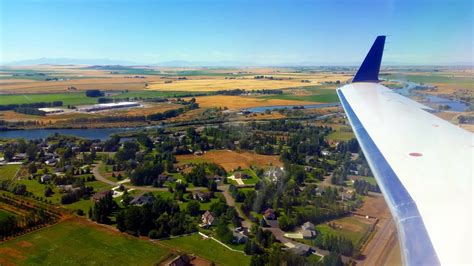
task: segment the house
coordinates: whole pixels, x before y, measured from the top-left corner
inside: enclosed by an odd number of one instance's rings
[[[12,161],[21,161],[25,160],[27,156],[26,157],[26,153],[20,153],[16,154],[14,157],[13,155]]]
[[[332,153],[328,152],[330,151],[325,150],[321,151],[321,154],[324,156],[328,156]]]
[[[314,224],[308,221],[309,222],[304,223],[301,227],[301,233],[304,239],[310,239],[316,236],[316,230]]]
[[[311,172],[313,169],[313,167],[309,166],[305,166],[305,171],[307,172]]]
[[[201,202],[205,202],[209,201],[209,200],[211,196],[209,192],[205,192],[197,191],[192,194],[193,199],[198,200]]]
[[[244,179],[249,178],[249,175],[246,173],[241,171],[237,171],[233,173],[235,174],[234,175],[235,179]]]
[[[174,258],[174,259],[165,265],[169,266],[184,266],[191,265],[191,257],[185,254],[183,254]]]
[[[301,244],[297,244],[299,245],[295,245],[293,248],[289,249],[289,251],[296,255],[303,256],[309,256],[313,251],[311,247],[307,245]]]
[[[274,220],[276,219],[276,215],[274,211],[270,208],[268,208],[263,214],[263,215],[266,220]]]
[[[237,244],[243,244],[247,242],[248,241],[248,237],[245,235],[244,234],[233,231],[233,242]]]
[[[213,216],[211,212],[207,211],[202,215],[201,221],[202,219],[202,225],[205,226],[211,226],[215,224],[216,220],[214,216]]]
[[[340,192],[340,196],[343,201],[352,200],[355,198],[355,194],[353,190],[346,190],[341,193]]]
[[[310,230],[314,231],[315,229],[315,225],[312,223],[308,221],[308,222],[305,223],[301,226],[302,230]]]
[[[57,161],[55,158],[52,158],[47,160],[46,159],[45,164],[49,166],[53,166],[56,165]]]
[[[112,191],[110,190],[106,190],[101,192],[96,193],[92,196],[92,200],[95,202],[97,202],[101,200],[101,199],[106,197],[107,195],[112,193]]]
[[[141,195],[133,198],[130,202],[131,205],[136,205],[140,206],[148,204],[152,204],[153,202],[153,196],[149,195]]]
[[[325,194],[325,190],[323,188],[319,187],[318,186],[315,190],[316,197],[317,196],[321,196]]]
[[[50,181],[52,179],[52,175],[48,174],[43,174],[45,175],[42,175],[40,179],[42,183],[47,182],[45,181]]]

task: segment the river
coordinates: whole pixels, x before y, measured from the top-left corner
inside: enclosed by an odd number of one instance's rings
[[[110,135],[130,131],[136,131],[142,129],[156,128],[161,126],[147,126],[149,127],[133,128],[106,128],[74,129],[40,129],[20,130],[0,131],[0,138],[23,138],[28,140],[32,139],[45,138],[56,133],[58,134],[74,136],[82,138],[106,140]],[[437,105],[445,105],[449,106],[449,111],[453,111],[462,112],[469,108],[469,105],[461,101],[449,99],[444,97],[431,95],[426,95],[422,95],[428,103],[431,103]],[[302,107],[306,109],[313,109],[340,106],[340,103],[327,103],[323,104],[303,105],[273,106],[267,106],[248,108],[244,110],[255,113],[261,113],[267,110],[275,110],[289,108],[289,109]],[[396,92],[405,96],[413,96],[416,90],[428,86],[406,81],[399,81],[404,83],[405,87],[399,89],[395,89]]]

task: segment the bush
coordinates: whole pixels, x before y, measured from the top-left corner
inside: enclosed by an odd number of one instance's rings
[[[152,239],[156,239],[160,238],[160,235],[158,231],[156,230],[151,230],[148,235],[148,237]]]

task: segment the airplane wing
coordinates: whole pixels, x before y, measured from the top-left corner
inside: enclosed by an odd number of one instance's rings
[[[431,108],[400,95],[378,83],[378,75],[386,36],[378,36],[351,84],[345,85],[336,91],[365,156],[396,222],[404,265],[473,265],[473,193],[474,139],[473,134],[435,116]]]

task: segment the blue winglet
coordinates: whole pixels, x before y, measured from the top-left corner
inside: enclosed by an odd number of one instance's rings
[[[384,47],[386,36],[378,36],[373,44],[371,48],[358,71],[354,77],[352,82],[379,82],[378,76],[380,68]]]

